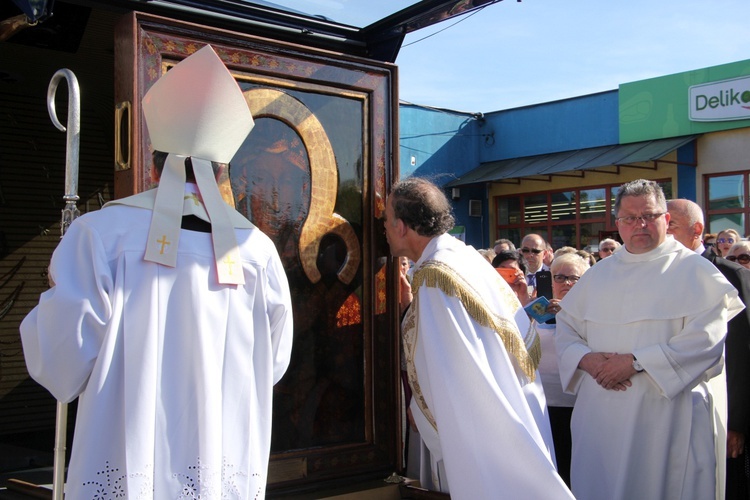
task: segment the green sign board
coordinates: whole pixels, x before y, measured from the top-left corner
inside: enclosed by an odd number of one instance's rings
[[[466,234],[465,226],[454,226],[450,231],[449,229],[448,233],[457,238],[465,242],[465,238]]]
[[[703,133],[746,127],[750,127],[750,59],[718,66],[619,85],[619,129],[620,143],[626,143]]]

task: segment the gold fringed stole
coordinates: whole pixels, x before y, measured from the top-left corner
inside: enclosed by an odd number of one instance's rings
[[[542,354],[541,340],[534,326],[534,320],[530,320],[529,328],[525,337],[524,338],[524,344],[533,365],[534,373],[535,374],[541,360]],[[536,378],[533,376],[529,378],[532,381]]]
[[[498,334],[509,355],[515,358],[520,368],[529,380],[533,382],[541,356],[541,342],[532,325],[524,338],[512,319],[504,318],[493,312],[474,288],[446,264],[438,261],[427,261],[413,274],[412,289],[414,297],[414,307],[409,308],[403,322],[404,350],[406,358],[408,380],[415,400],[430,424],[437,430],[436,422],[424,399],[418,380],[414,360],[418,331],[418,320],[417,313],[420,287],[424,285],[433,288],[437,288],[449,296],[458,298],[472,319],[482,326],[490,328]],[[516,311],[520,305],[516,297],[503,297],[510,302],[510,311]],[[499,287],[498,294],[504,289]]]

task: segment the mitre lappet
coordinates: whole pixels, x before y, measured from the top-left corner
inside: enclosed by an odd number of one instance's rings
[[[219,57],[209,44],[173,67],[152,86],[141,101],[153,149],[168,153],[156,193],[144,260],[172,267],[176,266],[182,216],[192,214],[210,222],[219,284],[245,284],[234,227],[252,227],[251,223],[223,201],[217,185],[211,162],[229,163],[239,149],[254,125],[252,115],[239,86]],[[190,156],[201,203],[185,193],[186,174],[184,160]]]

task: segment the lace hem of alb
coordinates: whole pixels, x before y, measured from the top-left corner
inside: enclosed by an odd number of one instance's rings
[[[163,499],[173,498],[176,500],[191,499],[210,500],[219,499],[254,499],[263,498],[264,482],[256,486],[255,491],[249,490],[254,482],[256,484],[262,480],[261,474],[238,470],[233,464],[229,464],[225,458],[222,463],[221,470],[214,466],[202,465],[199,458],[195,465],[187,466],[183,472],[169,472],[172,480],[167,482],[174,486],[174,491],[155,491],[153,464],[145,465],[140,471],[124,474],[119,467],[114,466],[107,460],[102,469],[95,472],[95,478],[84,482],[79,486],[84,498],[95,500],[124,499]]]

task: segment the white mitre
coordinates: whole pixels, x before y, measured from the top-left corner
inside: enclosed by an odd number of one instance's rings
[[[229,213],[230,209],[220,194],[210,162],[229,163],[253,127],[253,118],[238,84],[210,45],[207,45],[173,67],[152,86],[143,98],[142,105],[153,149],[168,153],[157,190],[145,256],[145,260],[172,267],[176,266],[186,178],[184,162],[186,157],[191,157],[196,182],[212,227],[212,236],[219,281],[223,284],[245,284],[236,237]]]

